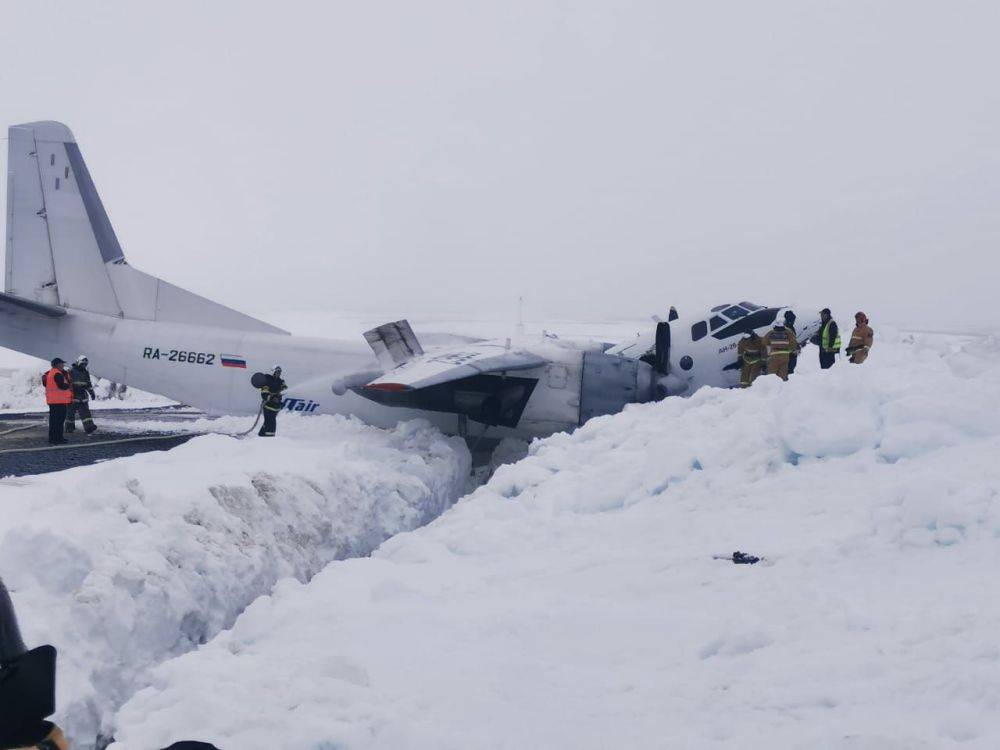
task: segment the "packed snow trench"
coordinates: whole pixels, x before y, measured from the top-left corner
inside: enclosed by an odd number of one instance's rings
[[[56,717],[76,748],[90,748],[111,737],[115,709],[148,681],[148,668],[196,647],[229,626],[246,606],[284,577],[306,581],[332,560],[368,554],[391,535],[428,523],[466,491],[470,460],[466,444],[416,420],[386,432],[346,418],[283,415],[278,438],[239,440],[220,434],[200,436],[168,452],[148,453],[42,476],[0,480],[0,571],[17,608],[26,643],[51,643],[59,649]],[[246,429],[252,420],[232,418],[215,423]]]
[[[116,750],[149,750],[186,738],[212,742],[222,748],[822,748],[853,749],[1000,747],[1000,346],[995,339],[957,342],[936,338],[881,340],[864,367],[807,368],[786,384],[767,376],[748,391],[703,390],[692,397],[639,406],[533,444],[529,457],[498,470],[491,480],[424,527],[392,537],[370,557],[331,563],[308,583],[283,580],[207,644],[160,665],[115,717]],[[739,550],[765,557],[754,566],[711,558]]]

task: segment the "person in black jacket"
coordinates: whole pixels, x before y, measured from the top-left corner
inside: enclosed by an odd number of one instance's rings
[[[78,413],[87,435],[92,434],[97,428],[92,417],[89,402],[95,395],[90,374],[88,370],[89,359],[81,354],[72,367],[71,374],[73,393],[73,400],[68,406],[65,424],[65,432],[74,432],[76,416]]]
[[[55,650],[48,646],[29,651],[23,642],[12,601],[2,579],[0,579],[0,748],[40,748],[44,750],[67,750],[67,740],[59,728],[44,718],[55,710]],[[51,663],[44,653],[51,652]],[[51,671],[45,668],[47,663],[51,664]]]
[[[276,432],[276,416],[282,407],[282,393],[287,387],[281,377],[282,371],[280,366],[276,366],[271,374],[266,376],[266,383],[260,388],[262,401],[263,424],[257,435],[262,436],[274,436]]]
[[[798,348],[796,331],[794,327],[794,323],[796,319],[794,312],[790,310],[786,310],[784,314],[785,328],[790,333],[792,337],[796,339],[796,346],[793,352],[789,355],[788,370],[788,374],[793,374],[797,365],[797,360],[799,348]]]

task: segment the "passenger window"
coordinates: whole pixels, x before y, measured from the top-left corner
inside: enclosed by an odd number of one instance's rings
[[[745,316],[749,313],[741,307],[733,306],[723,312],[723,315],[732,320],[735,320]]]
[[[744,301],[739,304],[747,310],[754,311],[762,309],[761,306],[748,302]]]
[[[716,306],[711,309],[711,312],[718,312],[730,306],[729,303]]]
[[[692,341],[697,341],[707,335],[708,329],[707,323],[704,321],[700,321],[692,326]]]
[[[722,318],[718,316],[714,316],[710,319],[711,329],[713,332],[726,325],[726,321]]]

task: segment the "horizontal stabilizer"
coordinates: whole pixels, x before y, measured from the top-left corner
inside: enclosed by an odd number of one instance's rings
[[[7,308],[16,308],[19,310],[26,310],[46,317],[55,318],[61,317],[66,315],[66,310],[61,307],[25,299],[6,293],[0,293],[0,309]]]
[[[530,369],[546,365],[548,360],[526,351],[512,350],[497,342],[481,342],[414,358],[391,370],[367,384],[365,388],[389,391],[398,391],[424,388],[481,374]]]

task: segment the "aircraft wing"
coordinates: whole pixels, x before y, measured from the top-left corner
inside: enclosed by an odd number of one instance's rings
[[[527,351],[507,348],[504,343],[488,341],[468,344],[443,350],[429,352],[413,358],[381,375],[364,386],[367,389],[393,392],[416,390],[481,374],[529,369],[545,365],[548,360]]]

